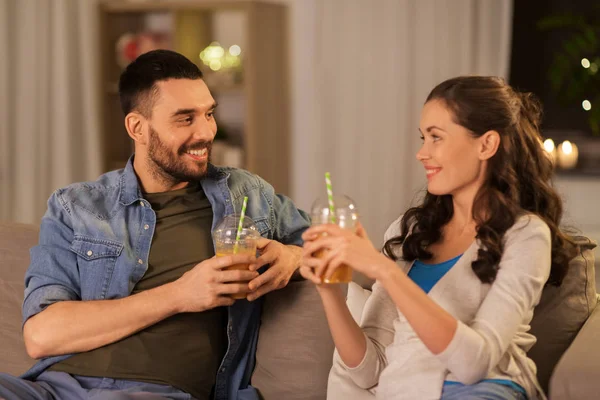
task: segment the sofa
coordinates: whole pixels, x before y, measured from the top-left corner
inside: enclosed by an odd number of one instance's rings
[[[351,387],[352,383],[337,363],[333,363],[334,348],[318,294],[311,282],[293,281],[284,289],[268,294],[265,298],[252,384],[264,400],[329,399],[338,400],[373,399],[373,392]],[[537,308],[531,326],[539,340],[529,353],[538,366],[538,378],[552,400],[600,398],[600,307],[596,307],[598,300],[595,286],[593,249],[596,244],[584,237],[578,237],[582,252],[571,262],[569,274],[561,287],[547,287]],[[21,305],[24,287],[23,278],[29,262],[29,249],[37,243],[38,228],[30,225],[0,222],[0,371],[18,376],[35,362],[26,355],[21,333]],[[348,304],[355,319],[360,320],[363,306],[369,295],[372,281],[358,278],[348,285]]]

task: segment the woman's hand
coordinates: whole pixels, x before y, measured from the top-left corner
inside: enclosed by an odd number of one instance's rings
[[[303,235],[304,245],[302,256],[302,266],[300,270],[302,276],[318,284],[322,283],[323,279],[327,279],[331,277],[337,268],[344,264],[372,279],[379,279],[387,268],[396,268],[396,264],[378,251],[369,239],[363,227],[359,223],[355,233],[333,224],[327,224],[310,227]],[[324,250],[324,255],[319,258],[313,255]]]

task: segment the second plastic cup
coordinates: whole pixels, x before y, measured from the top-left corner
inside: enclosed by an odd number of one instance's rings
[[[239,240],[236,241],[237,232],[239,223],[239,216],[229,215],[224,218],[217,226],[213,233],[213,238],[215,245],[216,256],[218,257],[236,254],[245,254],[255,256],[256,254],[258,241],[261,237],[252,219],[246,216],[243,221],[242,229],[240,233]],[[226,270],[249,270],[249,263],[242,263],[227,267]],[[234,299],[242,299],[246,298],[246,293],[230,295]],[[235,282],[238,283],[247,283],[245,282]]]
[[[343,195],[333,196],[334,208],[334,213],[332,214],[327,197],[318,198],[313,204],[311,208],[311,213],[312,225],[317,225],[331,223],[337,224],[341,228],[350,230],[354,232],[358,221],[358,211],[353,200],[347,196]],[[326,284],[344,283],[348,283],[352,281],[352,269],[347,265],[343,264],[337,268],[331,278],[322,280]],[[324,249],[316,252],[314,256],[318,258],[322,258],[327,254],[329,250]]]

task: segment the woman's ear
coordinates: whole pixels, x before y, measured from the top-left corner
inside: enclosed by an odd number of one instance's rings
[[[478,139],[480,143],[479,154],[479,159],[482,161],[487,160],[494,156],[499,148],[501,139],[500,135],[497,131],[491,130],[484,134]]]

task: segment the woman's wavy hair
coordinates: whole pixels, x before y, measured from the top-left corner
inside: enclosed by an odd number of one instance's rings
[[[473,207],[473,217],[477,225],[477,239],[481,245],[476,260],[472,262],[472,270],[483,283],[491,283],[495,280],[504,248],[504,235],[521,214],[532,213],[540,217],[550,228],[552,248],[552,265],[548,283],[559,286],[568,271],[568,263],[577,252],[577,247],[569,237],[559,229],[563,208],[561,199],[552,186],[553,164],[543,147],[540,131],[541,105],[531,93],[519,93],[498,77],[466,76],[446,80],[434,88],[425,102],[435,100],[442,101],[453,115],[455,122],[469,130],[474,137],[479,137],[489,131],[497,131],[500,136],[500,145],[495,155],[489,159],[486,179],[476,196]],[[434,195],[427,192],[421,205],[409,209],[402,218],[400,235],[387,241],[384,246],[384,252],[394,260],[399,259],[394,250],[401,246],[403,259],[408,261],[431,259],[432,254],[426,247],[440,240],[442,227],[449,222],[453,214],[453,204],[451,195]]]

